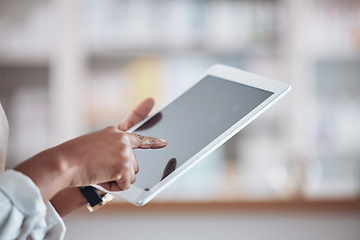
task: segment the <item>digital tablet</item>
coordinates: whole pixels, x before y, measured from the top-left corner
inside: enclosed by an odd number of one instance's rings
[[[134,150],[140,170],[136,176],[136,180],[128,190],[110,193],[115,196],[121,198],[137,206],[141,206],[147,203],[168,186],[207,155],[220,146],[257,117],[283,96],[290,90],[290,84],[270,79],[227,66],[218,64],[208,69],[191,87],[160,110],[129,130],[131,132],[147,136],[157,137],[167,139],[168,145],[163,149],[138,149]]]

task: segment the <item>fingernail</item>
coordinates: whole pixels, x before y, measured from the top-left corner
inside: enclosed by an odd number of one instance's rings
[[[166,146],[167,145],[167,141],[163,139],[158,138],[154,138],[153,143],[154,143],[153,147],[156,148],[161,148]]]
[[[159,139],[159,141],[163,144],[167,144],[167,141],[164,139]]]

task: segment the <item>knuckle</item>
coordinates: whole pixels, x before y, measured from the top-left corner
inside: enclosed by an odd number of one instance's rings
[[[129,160],[125,161],[124,162],[122,165],[122,170],[128,172],[131,170],[131,165]]]
[[[118,132],[118,137],[120,142],[124,144],[129,144],[130,140],[129,136],[124,132],[120,132],[119,134]]]
[[[126,190],[129,189],[131,184],[130,181],[126,180],[126,181],[119,183],[120,186],[122,190]]]
[[[121,171],[115,171],[112,175],[112,179],[115,181],[122,181],[123,177],[123,175]]]
[[[120,150],[119,156],[121,160],[122,164],[121,165],[129,166],[132,161],[132,149],[127,147],[122,147]]]
[[[155,147],[158,145],[158,139],[153,137],[150,137],[151,146],[154,148]]]
[[[136,134],[136,136],[137,136],[140,141],[141,139],[141,141],[145,139],[146,137],[142,135]]]
[[[120,170],[123,175],[130,173],[128,172],[131,172],[133,164],[131,160],[129,158],[125,158],[121,163],[120,165],[119,163],[119,172]]]

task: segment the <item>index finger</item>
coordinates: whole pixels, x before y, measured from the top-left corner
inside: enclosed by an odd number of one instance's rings
[[[145,136],[140,135],[132,133],[127,133],[128,136],[130,140],[132,148],[134,149],[138,148],[145,149],[155,149],[164,147],[167,145],[167,141],[163,139]]]

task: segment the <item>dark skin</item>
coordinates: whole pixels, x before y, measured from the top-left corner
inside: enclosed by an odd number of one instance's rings
[[[128,189],[132,183],[136,180],[135,176],[139,169],[133,150],[137,148],[148,149],[164,148],[167,144],[165,140],[128,133],[126,131],[146,117],[154,106],[154,99],[148,98],[138,105],[126,120],[115,127],[109,127],[99,131],[84,135],[42,152],[34,156],[16,167],[15,169],[30,177],[39,188],[43,198],[44,202],[51,201],[53,205],[62,218],[86,203],[86,201],[77,187],[80,186],[87,186],[91,184],[97,184],[110,191],[120,191]]]

